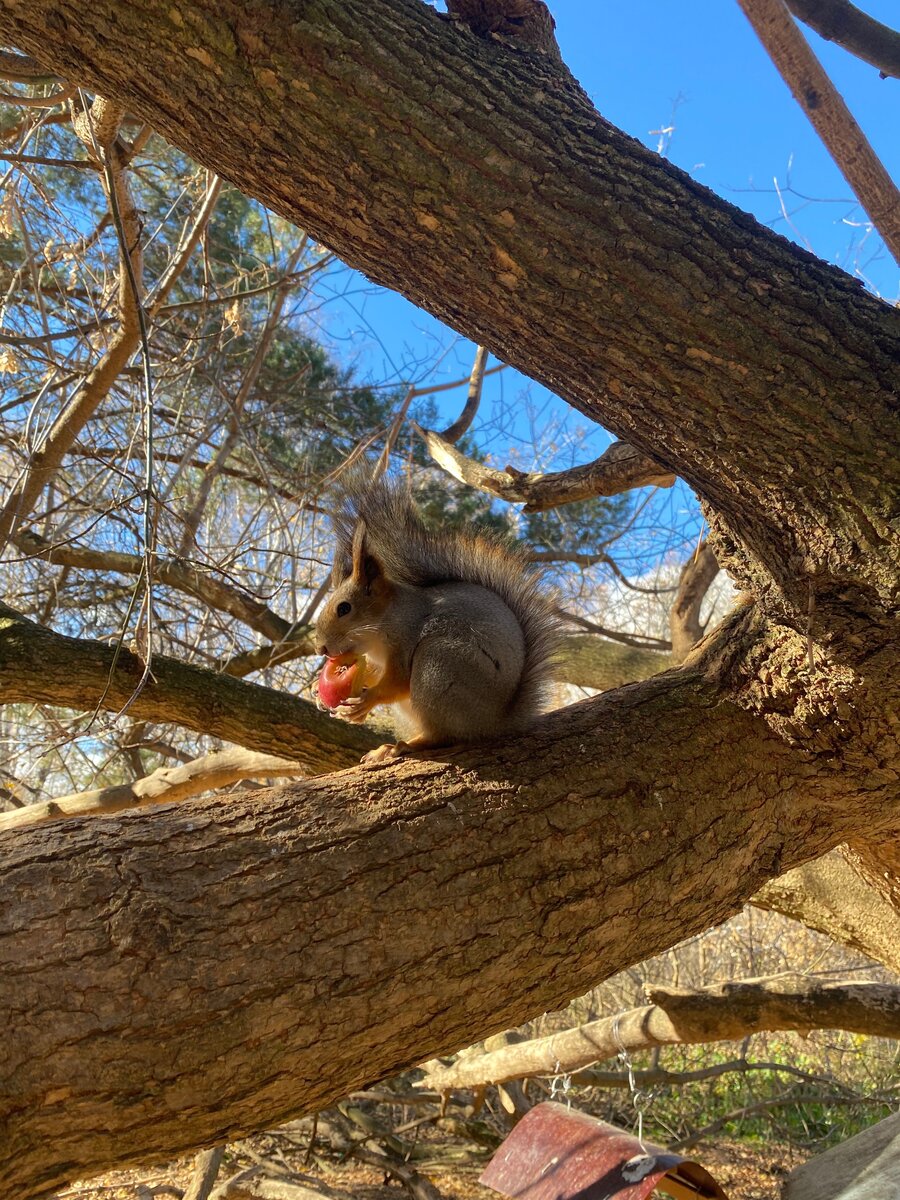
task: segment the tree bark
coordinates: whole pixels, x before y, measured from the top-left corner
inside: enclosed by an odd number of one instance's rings
[[[378,743],[372,731],[330,718],[307,701],[160,655],[153,656],[151,678],[135,698],[134,694],[143,672],[143,660],[123,647],[117,657],[114,646],[65,636],[39,626],[0,602],[0,703],[33,702],[72,708],[88,713],[103,710],[117,712],[130,701],[129,711],[133,718],[176,723],[200,733],[221,738],[253,750],[299,760],[313,773],[355,764],[363,753]]]
[[[833,41],[879,70],[883,77],[891,76],[900,78],[900,33],[866,14],[847,0],[787,0],[788,7],[794,14],[817,32],[823,39]]]
[[[744,609],[680,669],[550,715],[527,738],[373,770],[363,769],[230,800],[193,800],[173,808],[45,825],[0,836],[8,901],[0,912],[0,1008],[9,1056],[0,1099],[0,1127],[8,1152],[0,1174],[5,1193],[26,1199],[104,1167],[219,1142],[327,1104],[362,1084],[561,1004],[610,973],[731,915],[766,879],[830,848],[864,825],[875,831],[899,820],[897,789],[879,770],[884,729],[880,706],[856,710],[866,735],[850,735],[830,718],[824,678],[815,714],[807,706],[804,640]],[[776,713],[758,711],[760,670],[783,680]],[[841,667],[828,686],[841,687]]]
[[[842,944],[860,951],[900,975],[900,912],[887,901],[876,886],[858,871],[838,849],[820,859],[804,864],[769,882],[751,899],[754,905],[779,912],[830,936]]]
[[[900,468],[887,447],[900,441],[896,408],[900,335],[899,315],[847,277],[786,242],[605,122],[554,56],[487,41],[413,0],[319,0],[315,3],[161,0],[126,6],[111,0],[5,0],[0,33],[67,78],[118,99],[201,161],[305,228],[366,274],[402,293],[552,389],[692,485],[709,507],[719,561],[775,615],[838,643],[857,660],[886,638],[885,617],[896,584],[897,548],[888,524]]]

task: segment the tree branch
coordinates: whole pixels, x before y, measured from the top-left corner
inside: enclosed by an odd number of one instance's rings
[[[627,444],[615,441],[599,458],[588,464],[557,473],[524,473],[509,465],[503,471],[488,467],[464,455],[440,434],[413,425],[424,441],[433,460],[456,479],[479,490],[513,503],[524,503],[526,513],[542,511],[580,500],[615,495],[643,486],[672,487],[676,477]]]
[[[0,78],[13,82],[32,84],[62,83],[61,78],[48,70],[33,58],[5,50],[0,50]]]
[[[60,412],[39,449],[32,454],[23,478],[10,491],[0,511],[0,548],[6,542],[20,523],[31,512],[44,489],[52,479],[83,428],[106,397],[140,344],[140,325],[138,309],[143,297],[132,294],[131,278],[142,288],[143,256],[141,246],[141,223],[130,191],[126,162],[116,139],[123,112],[99,96],[75,127],[91,154],[95,139],[110,167],[109,175],[122,221],[126,249],[121,253],[119,276],[119,326],[112,335],[108,348],[78,388],[74,397]],[[151,316],[159,309],[187,264],[213,212],[221,186],[221,180],[212,179],[195,220],[158,284],[149,311]]]
[[[127,809],[177,802],[248,779],[268,779],[303,776],[309,773],[307,766],[295,761],[238,749],[230,749],[213,753],[175,767],[161,767],[150,775],[130,783],[73,794],[34,804],[0,815],[0,832],[46,822],[64,817],[107,815]]]
[[[717,984],[693,991],[648,985],[648,1005],[535,1040],[512,1044],[487,1054],[462,1058],[449,1067],[428,1070],[420,1085],[440,1092],[455,1088],[476,1088],[531,1076],[570,1074],[617,1054],[673,1044],[693,1044],[739,1039],[764,1031],[838,1029],[895,1039],[900,1033],[900,988],[876,983],[828,983],[792,975]]]
[[[476,353],[468,385],[466,402],[458,418],[439,436],[445,441],[452,444],[459,440],[469,429],[479,408],[488,353],[485,347],[476,347]]]
[[[700,622],[701,608],[709,588],[720,571],[712,546],[705,540],[682,568],[677,591],[670,613],[669,619],[673,664],[680,664],[703,635],[703,627]]]
[[[786,0],[789,9],[824,39],[835,42],[850,52],[878,69],[883,77],[893,76],[900,79],[900,33],[876,20],[846,0]]]
[[[682,668],[546,717],[524,738],[306,781],[230,800],[192,799],[177,807],[41,825],[0,836],[8,900],[0,910],[0,1020],[7,1032],[8,1061],[0,1113],[7,1154],[0,1168],[0,1185],[23,1200],[114,1163],[168,1154],[321,1108],[369,1081],[565,1002],[612,972],[730,915],[768,878],[828,849],[861,825],[875,831],[896,822],[900,802],[892,785],[870,787],[865,766],[887,741],[884,709],[862,684],[842,694],[857,714],[851,727],[833,722],[825,696],[844,676],[822,677],[814,712],[801,677],[783,674],[786,662],[805,662],[804,640],[744,608]],[[766,707],[759,676],[778,679],[777,711]],[[794,746],[802,728],[805,753]]]
[[[58,0],[16,0],[0,13],[1,34],[73,81],[115,97],[174,142],[329,245],[342,259],[422,305],[503,360],[533,376],[695,489],[708,508],[720,562],[775,615],[805,627],[813,591],[812,632],[817,639],[835,635],[848,657],[883,640],[896,577],[888,518],[898,484],[887,463],[873,469],[873,447],[896,435],[896,364],[900,355],[899,316],[852,281],[764,228],[601,119],[569,74],[549,57],[471,36],[426,6],[399,0],[326,0],[298,11],[284,0],[265,0],[251,12],[235,0],[223,0],[194,27],[171,22],[164,0],[124,8],[115,0],[76,1],[77,20],[57,21]],[[221,121],[222,95],[243,114],[240,122]],[[747,433],[749,412],[767,452]],[[666,287],[659,287],[659,262],[666,263]]]
[[[298,648],[298,653],[312,655],[316,653],[310,634],[310,627],[297,628],[243,589],[230,585],[182,559],[162,559],[155,562],[153,574],[155,581],[199,599],[209,607],[229,614],[264,636],[279,641],[289,637]],[[143,560],[140,556],[117,551],[100,550],[63,543],[56,543],[31,531],[23,531],[14,536],[14,544],[29,558],[38,557],[48,562],[77,569],[138,576],[143,568]]]
[[[246,748],[300,761],[310,772],[332,770],[355,763],[363,752],[378,743],[371,731],[326,717],[312,703],[159,655],[154,657],[151,678],[129,708],[133,718],[176,723],[197,732],[221,738]],[[121,650],[114,669],[114,647],[61,635],[36,625],[0,602],[0,703],[31,702],[46,703],[90,713],[102,702],[103,709],[116,713],[131,697],[143,671],[143,662],[128,650]]]
[[[785,0],[739,0],[740,5],[777,69],[870,218],[896,261],[900,265],[900,193],[791,16]]]

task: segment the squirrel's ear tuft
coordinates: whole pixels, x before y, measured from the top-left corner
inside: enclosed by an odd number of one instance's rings
[[[352,547],[352,577],[355,583],[364,586],[368,589],[384,574],[382,566],[378,558],[369,551],[367,543],[367,532],[365,522],[360,519],[354,532]]]

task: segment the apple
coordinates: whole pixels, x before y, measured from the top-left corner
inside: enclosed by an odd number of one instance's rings
[[[332,711],[354,694],[354,689],[362,680],[361,660],[345,656],[327,659],[320,673],[318,681],[318,697],[322,704]]]

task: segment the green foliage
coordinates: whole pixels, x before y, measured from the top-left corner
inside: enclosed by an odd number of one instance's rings
[[[598,497],[572,503],[557,509],[525,515],[525,536],[537,548],[551,550],[563,547],[574,552],[594,552],[621,530],[630,512],[632,503],[629,494],[612,497]]]
[[[653,1085],[637,1101],[643,1109],[645,1136],[663,1143],[688,1137],[710,1126],[706,1141],[728,1138],[764,1145],[775,1141],[824,1150],[889,1115],[900,1079],[900,1050],[895,1042],[840,1033],[820,1033],[806,1041],[793,1034],[757,1035],[747,1059],[761,1064],[760,1069],[732,1070],[699,1081]],[[659,1064],[669,1071],[680,1073],[714,1069],[739,1060],[740,1050],[732,1043],[665,1048]],[[574,1102],[623,1127],[632,1127],[637,1116],[627,1090],[578,1089],[573,1096]],[[653,1063],[650,1051],[632,1055],[634,1070],[649,1069]],[[833,1057],[838,1046],[843,1048],[838,1061]]]

